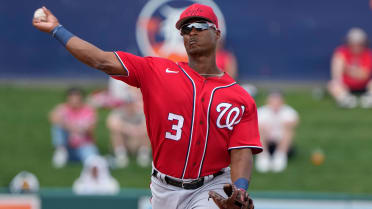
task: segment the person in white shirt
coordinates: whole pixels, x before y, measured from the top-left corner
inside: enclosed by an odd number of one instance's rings
[[[73,190],[75,194],[82,195],[111,195],[116,194],[120,191],[120,187],[118,181],[111,176],[106,160],[103,157],[96,155],[90,157],[84,162],[84,166],[80,176],[73,184]]]
[[[295,129],[299,121],[298,113],[291,107],[285,103],[281,92],[277,91],[273,91],[268,95],[266,104],[258,109],[258,119],[261,139],[264,149],[262,153],[257,156],[256,165],[256,169],[260,172],[266,172],[270,171],[277,172],[281,172],[286,168],[288,156],[293,152],[292,145],[293,137],[295,133]]]
[[[129,154],[137,154],[137,164],[142,167],[150,166],[152,161],[150,142],[148,138],[146,126],[145,116],[143,109],[142,95],[140,90],[133,87],[128,87],[128,95],[123,105],[111,111],[107,118],[106,123],[110,133],[110,137],[114,155],[113,164],[114,168],[124,168],[128,166],[129,162]]]

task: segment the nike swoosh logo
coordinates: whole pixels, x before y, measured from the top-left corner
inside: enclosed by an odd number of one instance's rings
[[[166,73],[179,73],[179,71],[173,71],[168,69],[170,68],[167,68],[166,71]]]

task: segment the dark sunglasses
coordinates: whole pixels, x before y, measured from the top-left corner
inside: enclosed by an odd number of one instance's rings
[[[200,31],[206,30],[210,28],[212,28],[216,29],[216,28],[215,24],[207,22],[193,22],[195,23],[186,24],[182,26],[180,30],[181,34],[181,35],[185,35],[190,34],[190,33],[194,27],[197,31],[201,32]]]

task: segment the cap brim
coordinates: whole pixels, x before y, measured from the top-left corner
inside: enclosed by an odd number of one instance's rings
[[[180,29],[184,24],[192,19],[198,19],[205,20],[211,23],[214,23],[209,19],[204,17],[198,16],[190,16],[185,18],[184,18],[177,21],[176,26],[177,29]]]

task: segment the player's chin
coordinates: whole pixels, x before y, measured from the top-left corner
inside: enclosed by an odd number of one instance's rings
[[[201,47],[196,45],[192,45],[194,46],[188,47],[187,51],[189,55],[199,55],[204,53],[205,51],[206,50]]]

